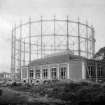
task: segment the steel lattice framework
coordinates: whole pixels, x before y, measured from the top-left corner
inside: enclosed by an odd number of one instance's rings
[[[11,53],[11,72],[13,73],[22,71],[21,70],[22,66],[28,65],[32,60],[45,57],[45,56],[64,51],[68,50],[69,51],[73,51],[71,52],[75,55],[82,56],[87,58],[91,58],[94,55],[95,51],[95,45],[94,30],[93,26],[89,26],[86,22],[86,24],[80,22],[78,18],[78,21],[73,21],[69,20],[68,15],[66,19],[57,19],[54,15],[54,18],[52,19],[43,19],[41,16],[41,19],[37,21],[33,21],[30,17],[29,20],[29,21],[23,24],[21,24],[17,26],[15,25],[12,29],[12,39],[11,44],[12,42]]]

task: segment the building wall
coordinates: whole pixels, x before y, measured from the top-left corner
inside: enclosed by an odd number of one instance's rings
[[[68,80],[79,81],[83,79],[85,79],[85,74],[86,72],[85,67],[84,63],[85,65],[84,61],[80,60],[75,60],[77,61],[73,60],[75,61],[71,60],[73,61],[62,63],[50,64],[35,66],[30,67],[31,70],[33,70],[33,77],[29,77],[29,80],[33,81],[34,82],[38,80],[41,81],[48,80],[52,80],[51,71],[52,68],[56,68],[57,72],[57,76],[56,74],[57,78],[55,79],[63,81]],[[28,71],[27,71],[28,69],[27,70],[23,69],[22,72],[22,76],[23,74],[22,78],[22,80],[24,80],[28,81]],[[66,75],[65,78],[61,78],[61,72],[60,72],[62,67],[65,68],[65,67],[67,68],[67,72],[64,74]],[[43,78],[43,69],[47,69],[48,71],[48,76],[47,78]],[[36,70],[40,70],[40,78],[36,78]],[[27,72],[27,76],[25,77],[24,77],[25,75],[24,74],[26,74]]]
[[[74,81],[79,81],[83,79],[82,70],[82,61],[78,60],[78,61],[73,60],[75,61],[70,61],[69,64],[70,75],[70,79]],[[85,69],[84,68],[84,70],[85,70]]]
[[[3,80],[4,78],[4,73],[0,73],[0,80]]]
[[[69,63],[64,63],[56,64],[58,63],[54,64],[50,64],[44,65],[34,66],[30,67],[30,70],[33,70],[33,77],[31,77],[29,76],[29,80],[33,80],[31,81],[34,82],[38,80],[40,81],[49,80],[53,80],[51,74],[51,70],[52,68],[56,68],[56,78],[54,79],[58,80],[62,80],[62,78],[60,76],[60,71],[62,67],[66,68],[65,78],[63,79],[69,79],[69,71],[68,73],[69,69],[69,65],[68,67]],[[31,75],[27,73],[29,72],[26,71],[29,69],[25,68],[22,68],[22,73],[20,74],[22,74],[21,78],[22,76],[22,81],[26,80],[27,82],[28,79],[28,75]],[[47,76],[48,74],[47,78],[44,78],[43,75],[43,69],[47,69],[48,71],[48,73]],[[36,75],[36,71],[39,70],[40,70],[40,78],[37,78]]]
[[[25,72],[26,72],[25,74],[27,74],[26,79],[23,75],[22,78],[22,80],[28,80],[26,81],[31,80],[35,81],[38,80],[42,81],[47,80],[52,80],[51,73],[51,68],[56,67],[57,71],[57,78],[55,79],[64,81],[67,80],[79,81],[84,79],[94,81],[101,81],[99,80],[105,81],[105,61],[88,60],[84,59],[76,59],[78,60],[74,59],[76,60],[71,60],[67,62],[62,63],[48,64],[44,65],[32,66],[31,68],[33,71],[33,77],[29,78],[31,77],[28,78],[29,74],[28,73],[28,69],[22,71],[24,75],[24,71]],[[62,79],[60,76],[60,68],[63,67],[67,67],[67,71],[66,78]],[[43,78],[42,74],[42,70],[44,69],[48,69],[48,78]],[[35,74],[38,69],[40,70],[40,78],[38,79],[36,79],[36,74]]]
[[[51,70],[52,68],[56,68],[56,72],[57,70],[56,74],[57,72],[56,77],[57,80],[61,80],[60,75],[60,68],[65,67],[67,68],[67,72],[68,72],[69,67],[68,69],[68,63],[64,63],[56,64],[58,63],[54,64],[49,64],[45,65],[35,66],[31,67],[33,70],[34,76],[33,74],[33,79],[36,80],[44,81],[45,80],[53,80],[51,76]],[[43,77],[43,69],[47,69],[48,71],[48,77],[46,78]],[[40,78],[36,78],[36,73],[35,75],[36,71],[36,70],[40,70]],[[66,74],[66,76],[68,80],[68,76]],[[67,74],[68,74],[69,73],[67,73]]]
[[[27,83],[28,81],[28,68],[29,67],[26,66],[22,67],[21,74],[21,81],[24,81],[24,79]]]
[[[87,63],[86,73],[87,71],[86,76],[86,78],[92,81],[97,81],[95,82],[101,81],[105,81],[105,61],[99,60],[87,60],[86,64]]]
[[[10,80],[11,78],[11,73],[3,72],[4,73],[0,73],[0,80]]]

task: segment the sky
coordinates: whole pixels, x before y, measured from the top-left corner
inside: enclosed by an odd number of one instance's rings
[[[41,15],[42,16],[47,18],[51,17],[50,18],[56,15],[56,17],[64,18],[68,15],[71,20],[73,19],[74,20],[78,18],[79,17],[81,22],[89,21],[88,22],[89,25],[93,25],[95,29],[96,47],[96,53],[100,48],[105,46],[105,6],[105,0],[0,0],[0,72],[10,72],[11,56],[11,30],[13,25],[16,24],[18,25],[20,22],[21,20],[23,23],[26,22],[29,18],[30,15],[33,19],[39,19]]]

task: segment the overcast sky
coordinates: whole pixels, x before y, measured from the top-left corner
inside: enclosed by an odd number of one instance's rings
[[[14,23],[19,24],[21,19],[24,22],[28,20],[29,16],[31,16],[34,20],[34,18],[37,19],[41,16],[47,17],[51,17],[55,15],[58,17],[60,17],[65,18],[68,14],[70,19],[77,19],[79,15],[81,21],[84,22],[85,22],[86,19],[89,23],[89,24],[94,26],[95,28],[96,47],[96,51],[102,47],[105,46],[105,7],[105,0],[0,0],[0,72],[5,71],[9,72],[10,70],[10,66],[11,50],[11,44],[10,40],[11,36],[11,28]]]

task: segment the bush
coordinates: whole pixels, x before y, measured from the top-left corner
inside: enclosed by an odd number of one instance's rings
[[[0,89],[0,96],[2,96],[3,91]]]
[[[31,87],[28,89],[24,88],[26,87],[21,87],[19,88],[18,86],[18,90],[21,89],[19,90],[29,91],[36,95],[36,94],[40,96],[44,96],[46,95],[51,98],[59,99],[63,101],[65,101],[71,104],[72,105],[82,105],[80,104],[84,103],[84,105],[90,105],[88,104],[93,103],[92,105],[95,103],[99,103],[101,102],[105,103],[105,94],[104,96],[105,90],[105,85],[98,84],[89,82],[83,82],[73,83],[75,82],[67,83],[59,83],[61,82],[52,83],[54,82],[50,83],[50,82],[46,85],[47,84],[39,85],[38,87],[34,86],[36,87]]]
[[[94,103],[98,101],[98,102],[102,99],[100,98],[101,96],[103,100],[105,98],[103,94],[104,94],[104,91],[105,89],[102,89],[102,86],[100,84],[92,83],[82,82],[76,83],[72,82],[72,83],[57,84],[52,86],[52,90],[50,91],[46,91],[49,97],[57,98],[62,100],[71,102],[75,103],[73,102],[79,103],[83,102],[84,103]]]

